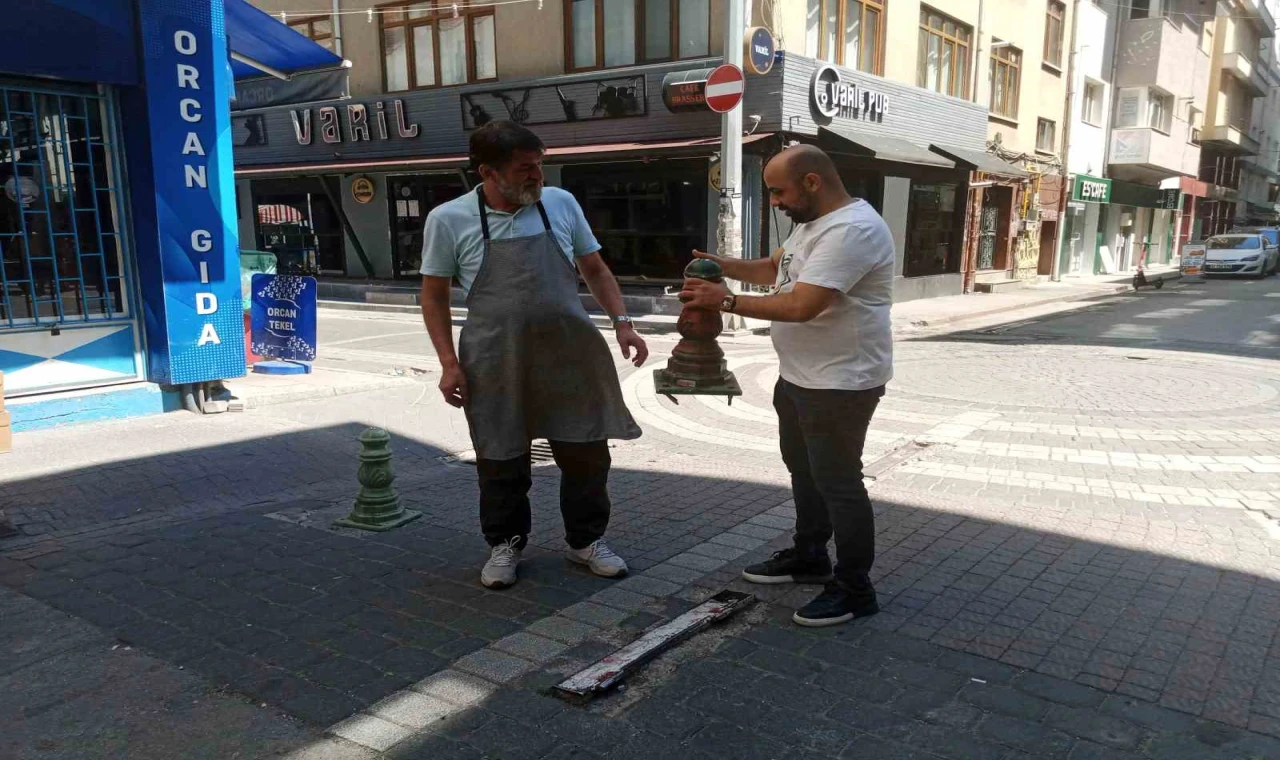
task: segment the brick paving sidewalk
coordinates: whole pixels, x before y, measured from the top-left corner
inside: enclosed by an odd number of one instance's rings
[[[763,601],[756,609],[657,661],[627,689],[585,709],[546,698],[550,684],[735,581],[740,565],[787,542],[786,475],[772,449],[767,395],[777,363],[744,353],[736,369],[747,393],[733,408],[699,399],[675,408],[645,392],[644,378],[623,380],[647,437],[615,449],[613,541],[638,573],[620,583],[596,579],[561,559],[554,468],[535,469],[535,541],[519,587],[495,594],[474,583],[486,549],[474,530],[475,472],[439,461],[442,450],[421,439],[399,443],[396,465],[406,506],[424,511],[423,519],[391,534],[344,534],[325,529],[353,486],[334,466],[348,466],[356,426],[245,416],[234,434],[166,419],[163,434],[133,428],[117,445],[153,436],[132,463],[85,455],[82,471],[26,478],[16,501],[66,509],[0,559],[0,583],[86,620],[219,686],[279,709],[333,736],[298,748],[297,757],[654,757],[1233,758],[1280,758],[1280,544],[1269,508],[1279,497],[1270,478],[1280,417],[1256,409],[1280,388],[1277,372],[1262,365],[1197,358],[1138,364],[1119,351],[1001,346],[911,346],[901,349],[900,373],[873,426],[869,458],[888,456],[877,476],[880,616],[835,631],[807,632],[790,627],[788,614],[815,589],[753,589]],[[1215,399],[1228,384],[1241,390],[1249,408],[1112,392],[1132,381],[1156,386],[1177,381]],[[1011,389],[995,403],[983,396],[998,371]],[[250,478],[220,480],[241,460],[254,463]],[[183,489],[182,469],[200,476]]]

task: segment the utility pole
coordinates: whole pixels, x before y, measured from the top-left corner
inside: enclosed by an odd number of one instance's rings
[[[743,204],[742,181],[742,156],[743,112],[744,105],[740,104],[722,115],[721,158],[721,189],[718,207],[717,241],[718,247],[717,254],[741,259],[744,255],[742,221]],[[723,46],[723,62],[743,69],[744,36],[746,28],[745,0],[728,0],[728,13]],[[742,318],[735,315],[727,315],[727,327],[734,330],[742,325]],[[732,281],[729,286],[736,292],[740,292],[740,284]]]
[[[1053,248],[1053,260],[1051,270],[1051,281],[1060,281],[1062,277],[1061,257],[1063,242],[1066,238],[1068,225],[1068,200],[1072,183],[1069,170],[1069,154],[1071,146],[1071,134],[1075,113],[1077,54],[1077,32],[1079,17],[1080,0],[1074,0],[1071,11],[1070,43],[1067,72],[1067,85],[1066,98],[1064,106],[1062,140],[1060,152],[1061,165],[1060,170],[1061,181],[1058,208],[1058,226]]]

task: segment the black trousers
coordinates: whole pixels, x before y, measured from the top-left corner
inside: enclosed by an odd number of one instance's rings
[[[585,548],[603,536],[608,526],[611,508],[607,487],[611,458],[607,441],[576,443],[549,441],[555,460],[561,471],[560,505],[566,533],[565,538],[570,547],[577,549]],[[531,510],[528,493],[532,483],[530,453],[506,460],[477,459],[480,493],[480,517],[482,530],[489,545],[493,546],[518,538],[517,546],[523,549],[531,529]]]
[[[827,544],[834,533],[838,563],[834,571],[837,581],[857,589],[869,586],[869,573],[875,560],[875,529],[872,505],[863,482],[862,455],[870,420],[885,390],[884,386],[862,391],[805,389],[780,379],[775,387],[774,404],[778,414],[782,457],[791,474],[796,513],[795,546],[803,554],[827,554]]]

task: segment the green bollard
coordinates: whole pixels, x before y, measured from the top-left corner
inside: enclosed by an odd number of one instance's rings
[[[390,463],[392,455],[389,449],[390,437],[386,431],[380,428],[369,427],[359,438],[361,450],[358,456],[360,463],[357,474],[360,487],[351,512],[347,517],[335,520],[335,526],[377,531],[388,531],[421,517],[421,511],[403,510],[398,495],[392,486],[394,478]]]

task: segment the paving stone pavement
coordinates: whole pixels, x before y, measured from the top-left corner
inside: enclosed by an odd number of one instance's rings
[[[0,544],[0,583],[96,624],[153,655],[331,733],[297,747],[293,757],[639,757],[1248,758],[1280,758],[1280,495],[1274,470],[1280,452],[1280,373],[1273,361],[1140,345],[1056,345],[970,335],[899,342],[897,377],[878,411],[868,443],[878,518],[880,615],[830,632],[803,631],[787,620],[815,588],[753,588],[760,605],[655,662],[626,689],[585,708],[547,697],[548,686],[736,581],[739,566],[785,545],[792,515],[769,400],[778,367],[765,342],[734,344],[728,357],[747,394],[731,406],[714,399],[685,399],[678,407],[654,395],[644,372],[623,372],[624,389],[646,436],[615,448],[613,541],[637,573],[620,583],[598,580],[561,560],[554,466],[534,469],[535,541],[521,586],[496,594],[474,584],[485,548],[474,532],[474,471],[440,460],[464,447],[455,436],[398,429],[396,462],[406,503],[425,517],[391,534],[357,535],[323,529],[351,495],[347,467],[362,423],[393,418],[413,398],[348,398],[312,415],[304,405],[212,421],[181,418],[107,427],[118,446],[92,451],[71,431],[41,439],[50,455],[2,473],[5,506],[21,512],[25,536]],[[73,448],[71,465],[51,453]]]

